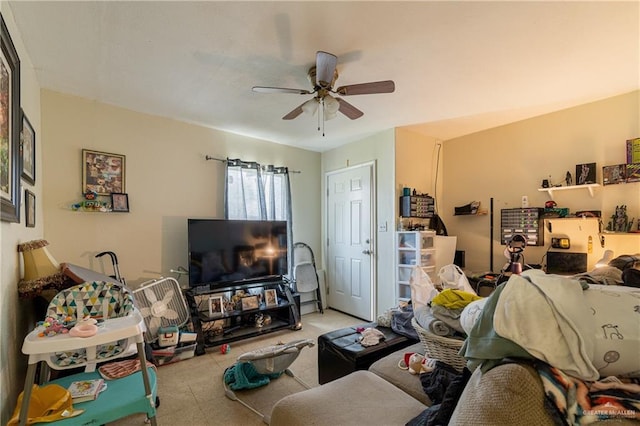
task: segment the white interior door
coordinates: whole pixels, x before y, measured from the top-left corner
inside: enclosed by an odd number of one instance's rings
[[[327,270],[328,306],[349,314],[369,321],[373,320],[373,289],[372,258],[374,243],[372,239],[372,198],[373,163],[341,170],[327,175]]]

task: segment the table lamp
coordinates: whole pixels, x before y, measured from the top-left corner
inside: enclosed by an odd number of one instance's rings
[[[21,297],[33,297],[41,295],[43,291],[48,289],[59,290],[68,287],[68,278],[61,272],[59,264],[48,251],[46,247],[49,243],[45,240],[34,240],[18,245],[18,252],[22,253],[24,268],[24,272],[23,277],[18,284],[18,292]]]

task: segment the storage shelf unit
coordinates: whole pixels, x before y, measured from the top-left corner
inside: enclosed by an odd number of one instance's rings
[[[513,208],[511,209],[501,209],[501,243],[506,246],[514,235],[520,234],[527,238],[527,245],[534,246],[544,246],[544,227],[543,220],[544,208]]]
[[[399,209],[401,217],[414,218],[431,218],[434,214],[434,199],[427,195],[411,195],[409,196],[401,196]]]
[[[191,288],[185,291],[185,296],[190,307],[193,326],[197,334],[196,356],[204,354],[206,348],[261,335],[287,328],[294,330],[301,329],[299,309],[299,296],[292,293],[288,282],[284,280],[266,281],[256,280],[238,283],[220,288],[212,287],[207,285]],[[211,296],[218,295],[233,296],[239,289],[250,295],[261,295],[261,301],[258,307],[254,309],[235,309],[226,311],[221,314],[210,315],[208,307],[208,301]],[[264,301],[264,291],[269,289],[276,290],[278,303],[274,305],[266,305]],[[256,325],[255,319],[258,314],[269,315],[271,322],[260,327]],[[223,324],[219,327],[211,327],[215,324]]]
[[[431,230],[427,231],[398,231],[396,234],[396,275],[397,297],[399,301],[405,301],[410,300],[411,296],[410,279],[415,266],[419,266],[424,272],[428,274],[433,282],[435,282],[435,250],[434,246],[435,236],[435,231]]]

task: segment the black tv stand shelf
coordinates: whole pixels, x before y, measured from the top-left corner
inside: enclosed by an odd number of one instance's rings
[[[205,348],[219,346],[223,344],[258,336],[288,328],[294,330],[301,330],[301,324],[299,310],[299,295],[292,293],[288,280],[282,279],[275,280],[270,277],[266,280],[249,280],[238,282],[220,287],[212,285],[202,285],[185,290],[185,297],[189,305],[194,330],[197,334],[197,344],[195,354],[200,355],[205,354]],[[257,307],[248,309],[234,304],[233,309],[224,309],[222,313],[211,314],[209,310],[209,298],[222,296],[228,308],[230,299],[240,290],[249,295],[259,296],[259,303]],[[265,301],[265,290],[275,290],[277,297],[277,304],[267,305]],[[270,318],[270,322],[260,326],[256,326],[256,318],[260,315]]]

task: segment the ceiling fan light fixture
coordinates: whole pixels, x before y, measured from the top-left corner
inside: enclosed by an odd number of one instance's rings
[[[303,103],[301,107],[304,113],[311,115],[313,115],[317,112],[318,108],[319,102],[316,98],[313,98]]]
[[[338,111],[340,107],[339,103],[336,99],[329,95],[327,95],[324,99],[324,106],[325,114],[332,114],[334,117]]]
[[[324,117],[324,121],[327,121],[333,119],[337,116],[337,113],[333,112],[329,112],[325,110]]]

